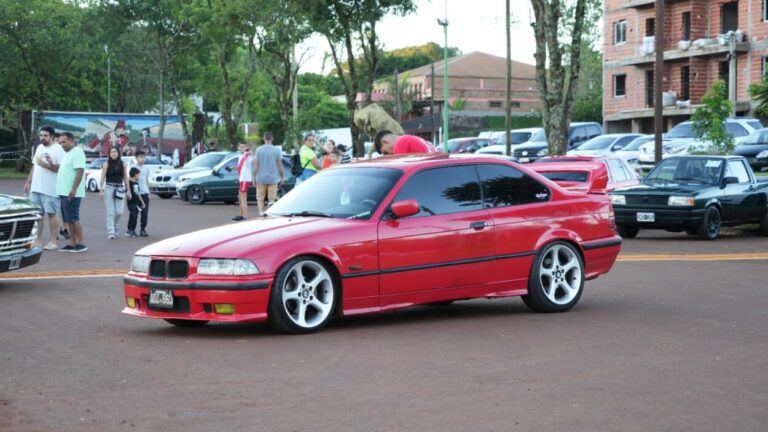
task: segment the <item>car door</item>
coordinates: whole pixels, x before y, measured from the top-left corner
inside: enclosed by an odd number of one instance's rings
[[[490,215],[496,231],[496,253],[497,259],[492,265],[488,274],[497,287],[497,292],[506,292],[510,294],[517,290],[524,290],[527,286],[528,276],[536,251],[537,242],[544,232],[551,229],[549,220],[553,211],[548,206],[551,194],[550,190],[536,179],[511,166],[499,164],[479,164],[478,170],[482,186],[485,207]]]
[[[572,128],[570,135],[568,146],[569,149],[573,149],[588,139],[586,130],[586,126],[576,126]]]
[[[766,204],[765,195],[757,193],[756,189],[748,172],[748,169],[743,160],[727,160],[725,177],[737,177],[738,183],[726,185],[723,196],[722,201],[724,217],[725,221],[741,221],[758,220],[763,215]]]
[[[397,193],[394,201],[417,199],[422,210],[417,214],[403,219],[384,218],[379,224],[380,302],[382,307],[426,302],[454,298],[470,297],[488,281],[488,271],[495,252],[493,223],[481,202],[480,185],[474,165],[460,165],[426,169],[411,176]]]
[[[239,186],[237,169],[239,157],[231,157],[218,171],[218,175],[214,175],[209,178],[211,179],[205,187],[208,199],[215,200],[233,200],[237,199],[238,187]]]

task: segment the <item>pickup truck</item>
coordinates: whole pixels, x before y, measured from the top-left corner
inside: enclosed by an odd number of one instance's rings
[[[759,224],[761,235],[768,235],[768,178],[758,180],[744,157],[738,156],[677,156],[664,159],[643,179],[639,185],[610,192],[614,210],[618,234],[626,238],[634,238],[641,229],[662,229],[673,232],[685,232],[691,235],[698,235],[701,239],[713,240],[719,236],[721,227],[748,224]]]
[[[43,248],[34,246],[37,235],[38,222],[40,219],[39,208],[29,200],[8,195],[0,194],[0,272],[6,272],[35,264],[39,261]]]

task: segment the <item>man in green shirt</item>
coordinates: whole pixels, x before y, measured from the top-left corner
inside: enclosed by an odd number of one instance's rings
[[[83,150],[75,145],[74,136],[68,132],[62,132],[59,142],[66,154],[58,170],[56,191],[60,201],[63,222],[67,224],[70,235],[69,244],[58,250],[64,252],[84,252],[88,249],[83,243],[83,232],[79,217],[80,204],[85,195],[85,185],[83,178],[86,165],[86,160]]]

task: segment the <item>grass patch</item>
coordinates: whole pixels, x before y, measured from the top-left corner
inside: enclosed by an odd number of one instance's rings
[[[768,171],[764,171],[762,172],[755,172],[756,177],[757,176],[761,176],[768,177]]]
[[[3,167],[5,168],[0,168],[0,179],[19,179],[23,180],[28,177],[28,173],[24,172],[18,172],[13,168],[7,168]]]

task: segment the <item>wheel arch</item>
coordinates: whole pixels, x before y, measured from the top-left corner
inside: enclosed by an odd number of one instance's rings
[[[316,259],[326,266],[338,288],[337,294],[338,298],[334,306],[334,310],[331,312],[332,316],[342,316],[343,288],[343,284],[340,271],[336,260],[320,252],[307,252],[288,256],[280,260],[278,264],[275,267],[275,275],[290,261],[294,259],[306,257]],[[277,283],[276,277],[274,283]]]
[[[562,230],[556,230],[548,233],[540,237],[536,245],[535,252],[538,253],[550,244],[557,241],[561,241],[572,245],[577,250],[583,261],[585,261],[584,250],[581,244],[582,238],[572,231]]]

